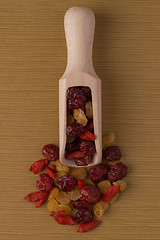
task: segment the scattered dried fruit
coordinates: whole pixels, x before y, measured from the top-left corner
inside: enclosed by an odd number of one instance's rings
[[[55,166],[51,164],[49,167],[56,173],[57,173],[57,170]]]
[[[47,173],[48,173],[51,178],[55,179],[56,177],[56,175],[54,171],[53,171],[48,167],[45,168],[45,169]]]
[[[111,132],[111,133],[108,134],[103,136],[102,139],[102,148],[103,150],[107,148],[112,145],[115,139],[115,134]]]
[[[105,181],[102,181],[97,184],[99,189],[100,189],[101,193],[105,193],[107,190],[111,185],[111,183],[107,180],[103,180]]]
[[[117,199],[119,195],[119,193],[115,194],[113,198],[109,201],[108,202],[109,204],[113,204]]]
[[[118,146],[110,146],[105,150],[104,151],[103,155],[105,160],[110,161],[115,161],[120,160],[121,156],[121,154],[120,150]]]
[[[76,186],[75,189],[69,192],[71,199],[71,200],[75,201],[81,198],[82,196],[80,192],[80,188]]]
[[[83,208],[83,209],[77,211],[75,218],[75,220],[79,223],[87,223],[92,221],[93,219],[93,213],[88,209]]]
[[[79,210],[84,209],[89,209],[91,204],[86,200],[75,200],[77,201],[72,201],[72,205],[74,208]]]
[[[53,199],[54,199],[58,196],[59,192],[59,189],[56,187],[52,189],[49,194],[48,200]]]
[[[49,211],[54,212],[57,206],[58,206],[58,202],[53,198],[51,198],[48,203],[47,206]]]
[[[54,212],[49,215],[52,216],[54,218],[61,216],[65,214],[65,211],[63,210],[55,212]]]
[[[66,192],[62,191],[61,190],[56,198],[57,201],[61,204],[69,204],[71,200],[71,199],[70,195]]]
[[[85,114],[83,110],[80,108],[79,109],[75,109],[73,114],[74,118],[76,121],[78,123],[84,126],[86,126],[86,125],[88,121],[88,119],[87,119]]]
[[[36,202],[35,208],[37,208],[41,206],[44,201],[48,198],[48,194],[47,196],[40,200]]]
[[[74,190],[76,185],[77,185],[77,181],[76,178],[75,178],[71,176],[67,175],[68,176],[63,176],[59,178],[58,183],[58,187],[59,185],[60,190],[68,192]]]
[[[56,167],[57,171],[59,171],[67,173],[69,172],[69,167],[67,166],[62,165],[58,159],[56,162]]]
[[[77,230],[77,232],[80,232],[81,233],[89,231],[94,228],[98,226],[101,222],[97,220],[93,220],[92,222],[80,224]]]
[[[47,196],[48,198],[48,193],[46,192],[41,191],[43,192],[34,192],[27,195],[24,199],[25,200],[29,202],[36,202],[46,197]]]
[[[49,145],[45,145],[42,150],[42,152],[43,156],[47,158],[48,160],[55,161],[59,158],[59,148],[56,146],[52,144],[47,144]]]
[[[80,192],[85,199],[91,203],[94,203],[98,201],[100,197],[100,192],[96,186],[92,185],[84,185],[80,190]]]
[[[78,179],[77,187],[78,186],[80,189],[84,184],[83,179]]]
[[[121,179],[127,175],[128,169],[126,165],[125,165],[121,162],[119,163],[118,163],[112,166],[110,169],[108,173],[108,180],[112,182],[113,182],[117,181]]]
[[[65,210],[65,215],[69,214],[71,212],[71,208],[67,205],[58,204],[54,210],[55,212],[63,210],[64,212]]]
[[[71,171],[71,176],[75,177],[77,180],[81,179],[85,179],[87,177],[87,173],[85,169],[83,168],[74,168],[72,172]]]
[[[40,172],[49,164],[49,160],[47,159],[43,159],[39,160],[33,163],[30,168],[29,170],[33,172],[35,174],[39,173]]]
[[[36,185],[39,190],[42,191],[50,192],[55,186],[54,180],[47,174],[43,173],[44,174],[41,174],[38,176]]]
[[[75,219],[71,216],[67,215],[68,216],[59,216],[54,219],[58,222],[56,223],[58,223],[62,225],[77,225],[78,224]]]
[[[109,202],[115,195],[116,194],[118,193],[120,189],[120,185],[116,185],[118,186],[113,186],[109,187],[105,193],[103,195],[101,199],[103,202]]]
[[[120,190],[121,192],[125,191],[127,187],[127,183],[123,180],[119,180],[115,182],[113,182],[113,185],[117,186],[115,185],[120,185]]]
[[[105,211],[109,208],[109,204],[106,202],[100,201],[96,203],[93,208],[95,216],[97,217],[101,217]]]
[[[93,182],[99,182],[104,180],[107,179],[108,175],[109,167],[105,164],[100,164],[95,166],[91,168],[90,167],[89,173],[90,177]]]

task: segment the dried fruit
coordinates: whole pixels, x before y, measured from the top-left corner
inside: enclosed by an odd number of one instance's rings
[[[51,198],[48,203],[47,206],[49,211],[54,212],[56,208],[58,205],[58,203],[55,199]]]
[[[76,139],[68,136],[67,137],[66,143],[71,143]]]
[[[107,179],[109,168],[106,164],[100,164],[95,166],[91,168],[90,167],[89,174],[89,175],[92,181],[95,182],[99,182],[104,180]]]
[[[103,136],[102,139],[102,148],[103,150],[112,145],[115,139],[115,134],[111,132],[111,133],[108,134]]]
[[[84,185],[91,185],[89,184],[94,185],[96,184],[89,178],[91,177],[86,177],[88,178],[84,179]]]
[[[75,200],[77,201],[72,201],[72,205],[74,208],[79,210],[84,209],[89,209],[91,204],[86,200]]]
[[[42,199],[37,201],[35,207],[36,208],[40,207],[44,201],[48,198],[48,195]]]
[[[66,175],[68,176],[63,176],[59,178],[58,183],[58,187],[59,185],[60,190],[69,192],[70,191],[74,190],[76,185],[77,185],[77,181],[74,177],[70,176]]]
[[[41,174],[38,176],[36,185],[39,190],[42,191],[50,192],[54,187],[55,185],[54,181],[48,174],[42,173],[44,174]]]
[[[115,194],[113,198],[109,201],[108,202],[109,204],[113,204],[117,199],[119,195],[119,193]]]
[[[91,162],[92,158],[92,156],[86,156],[82,158],[79,158],[75,159],[75,164],[78,166],[86,166]]]
[[[51,215],[49,216],[52,216],[54,218],[61,216],[65,214],[65,211],[63,210],[59,211],[49,214]]]
[[[34,192],[29,194],[23,199],[29,202],[36,202],[46,197],[47,196],[48,198],[48,193],[46,192]]]
[[[93,221],[88,223],[80,224],[77,230],[77,232],[80,232],[81,233],[89,231],[94,228],[98,226],[101,222],[97,220],[93,220]]]
[[[120,189],[120,185],[116,185],[118,186],[113,186],[109,187],[105,193],[103,195],[101,199],[103,202],[109,202],[115,195],[116,194],[118,193]]]
[[[66,131],[67,135],[73,138],[77,137],[81,137],[80,136],[82,133],[84,129],[84,126],[78,123],[70,123],[72,124],[68,124],[67,127]]]
[[[86,130],[91,131],[94,129],[93,121],[90,121],[90,123],[89,121],[85,127]]]
[[[42,152],[43,156],[47,158],[48,160],[55,161],[59,158],[59,148],[56,146],[52,144],[47,144],[49,145],[45,145],[42,150]]]
[[[80,88],[83,90],[83,91],[87,99],[91,99],[91,89],[88,87],[83,86],[83,87]]]
[[[63,210],[64,212],[65,210],[65,215],[69,214],[71,211],[71,209],[68,205],[58,204],[54,210],[55,212]]]
[[[55,166],[51,164],[50,167],[56,174],[57,172],[57,170]]]
[[[75,201],[81,198],[82,196],[80,192],[80,188],[76,186],[75,189],[69,192],[71,199],[71,200]]]
[[[59,192],[59,189],[56,187],[52,189],[49,194],[48,200],[53,199],[54,199],[58,196]]]
[[[59,216],[54,219],[58,222],[56,223],[58,223],[62,225],[77,225],[78,224],[75,219],[71,216],[67,215],[68,216]]]
[[[95,134],[94,134],[89,131],[85,129],[84,128],[83,132],[79,137],[82,139],[89,141],[92,140],[90,141],[94,141],[96,138]]]
[[[39,160],[33,163],[30,168],[29,170],[33,172],[35,174],[39,173],[40,172],[49,164],[49,160],[47,159],[43,159]]]
[[[110,167],[111,167],[116,164],[119,163],[119,159],[118,161],[105,161],[106,165]]]
[[[108,180],[112,182],[114,182],[121,179],[127,175],[128,169],[126,165],[125,165],[121,162],[119,163],[118,163],[112,166],[110,169],[108,173]]]
[[[75,123],[74,122],[74,117],[70,114],[68,114],[67,117],[67,124]]]
[[[85,197],[86,200],[92,203],[94,203],[98,201],[100,197],[100,192],[96,186],[92,185],[85,185],[80,189],[80,193],[81,193],[83,197]]]
[[[80,189],[84,184],[83,179],[78,179],[77,187],[78,186]]]
[[[103,155],[105,160],[110,161],[115,161],[120,160],[121,156],[121,153],[118,146],[110,146],[105,150],[104,151]]]
[[[58,179],[63,176],[67,175],[67,173],[63,172],[57,172],[56,175],[56,179],[53,181],[55,181],[55,185],[58,186]]]
[[[96,150],[95,147],[95,143],[92,141],[80,140],[79,145],[79,147],[80,151],[86,155],[90,156],[94,154],[95,154]]]
[[[45,169],[47,173],[48,173],[51,178],[55,179],[56,177],[56,175],[54,171],[53,171],[48,167],[45,168]]]
[[[87,223],[92,221],[93,219],[93,213],[88,209],[80,209],[82,210],[78,210],[76,214],[75,219],[78,223]]]
[[[102,181],[97,184],[99,189],[100,189],[101,193],[105,193],[107,190],[111,185],[111,183],[107,180],[103,180],[105,181]]]
[[[60,191],[57,197],[56,198],[57,201],[61,204],[69,204],[71,200],[71,198],[69,194],[63,191]]]
[[[97,217],[101,217],[105,211],[109,208],[109,204],[106,202],[100,201],[96,203],[93,208],[95,216]]]
[[[93,114],[92,103],[93,102],[90,101],[86,102],[86,106],[85,104],[86,110],[86,116],[90,119],[94,118],[93,117]]]
[[[56,167],[57,171],[60,171],[68,173],[69,171],[69,167],[67,166],[62,165],[58,159],[56,162]]]
[[[127,183],[123,180],[119,180],[115,182],[113,182],[113,185],[117,186],[115,185],[120,185],[120,190],[121,192],[125,191],[127,187]]]
[[[72,110],[80,108],[84,103],[85,105],[86,100],[87,100],[85,95],[83,91],[77,87],[69,87],[67,93],[68,105]]]
[[[66,150],[68,153],[71,152],[78,150],[79,148],[77,139],[74,140],[74,141],[70,143],[66,143]]]
[[[75,151],[71,153],[67,153],[66,155],[66,158],[67,160],[71,160],[76,158],[80,158],[84,157],[84,154],[80,151]]]
[[[85,169],[83,168],[76,168],[71,172],[71,176],[75,177],[77,180],[81,179],[85,179],[87,175],[87,173]]]
[[[74,118],[75,119],[77,123],[82,124],[83,126],[87,126],[86,125],[88,121],[88,119],[87,119],[85,114],[83,110],[80,108],[79,109],[75,109],[73,114]]]

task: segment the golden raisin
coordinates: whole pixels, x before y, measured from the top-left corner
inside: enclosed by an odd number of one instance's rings
[[[109,204],[113,204],[117,199],[119,195],[119,193],[118,193],[116,194],[115,195],[110,201],[108,201]]]
[[[51,198],[48,203],[47,206],[49,211],[53,212],[57,206],[58,204],[58,203],[55,199]]]
[[[125,191],[125,190],[127,187],[127,183],[123,180],[119,180],[115,182],[113,182],[113,185],[117,186],[115,185],[120,185],[120,190],[121,192]]]
[[[76,168],[71,172],[71,176],[75,177],[77,180],[80,179],[85,179],[87,175],[87,173],[85,169],[83,168]]]
[[[71,200],[71,199],[70,195],[66,192],[62,191],[61,190],[56,198],[57,201],[62,204],[69,204]]]
[[[86,106],[86,116],[90,119],[94,118],[93,117],[93,113],[92,102],[90,101],[88,101],[85,106]]]
[[[80,188],[76,186],[74,190],[69,192],[68,192],[71,198],[71,200],[75,201],[82,197],[82,195],[80,193]]]
[[[85,114],[81,108],[77,109],[75,109],[73,114],[74,118],[75,119],[77,123],[82,124],[83,126],[87,126],[86,125],[88,121],[88,119],[87,119]]]
[[[53,199],[57,197],[59,193],[59,189],[55,187],[55,188],[52,189],[49,194],[48,200],[52,199],[53,197]]]
[[[54,212],[61,211],[61,210],[65,211],[65,215],[69,214],[71,212],[71,208],[69,206],[61,204],[58,204],[54,210]]]
[[[95,185],[95,183],[89,178],[91,177],[88,177],[84,179],[84,185],[90,184]]]
[[[67,166],[62,165],[58,159],[55,164],[56,164],[56,167],[57,171],[68,173],[69,171],[69,167]]]
[[[67,119],[67,124],[74,123],[74,117],[70,114],[68,114]]]
[[[106,191],[111,185],[110,181],[106,180],[105,180],[103,181],[102,181],[97,184],[98,186],[98,187],[102,193],[105,193]]]
[[[96,217],[101,217],[105,211],[109,208],[109,205],[106,201],[106,203],[102,201],[100,201],[96,203],[93,208],[94,213]]]
[[[112,145],[115,139],[115,134],[111,132],[111,133],[108,134],[102,137],[102,149],[108,148],[107,147]]]

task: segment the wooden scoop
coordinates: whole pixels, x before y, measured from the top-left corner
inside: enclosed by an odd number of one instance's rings
[[[95,18],[93,13],[90,8],[80,7],[72,7],[65,13],[64,23],[68,54],[68,60],[66,69],[62,77],[59,82],[59,131],[60,161],[63,165],[67,165],[72,167],[76,167],[74,160],[69,160],[65,159],[66,134],[67,116],[67,88],[75,86],[87,86],[91,88],[92,94],[93,118],[94,128],[94,132],[96,136],[95,144],[96,148],[96,153],[92,161],[88,166],[92,166],[100,163],[102,159],[102,134],[101,99],[101,81],[96,74],[93,67],[92,58],[92,47],[94,34],[95,22]]]

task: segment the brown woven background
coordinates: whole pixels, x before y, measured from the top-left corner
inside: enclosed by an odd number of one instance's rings
[[[160,199],[159,177],[160,167],[160,111],[160,0],[154,0],[59,0],[0,0],[0,145],[1,164],[0,183],[0,240],[37,240],[66,239],[71,240],[84,239],[98,240],[96,239],[119,240],[139,239],[156,240],[160,239]],[[123,160],[129,167],[129,173],[127,180],[129,188],[101,219],[103,223],[96,229],[86,234],[76,233],[76,227],[60,226],[51,218],[45,205],[38,209],[34,209],[34,204],[23,201],[24,196],[35,189],[35,177],[28,169],[32,162],[41,158],[40,150],[45,143],[58,143],[58,80],[62,75],[66,65],[66,49],[63,25],[63,18],[66,10],[73,6],[86,6],[92,8],[96,17],[96,29],[93,53],[94,65],[97,73],[102,80],[103,120],[103,133],[107,133],[112,130],[117,134],[117,142],[122,150]]]

